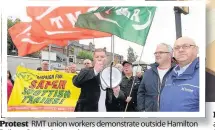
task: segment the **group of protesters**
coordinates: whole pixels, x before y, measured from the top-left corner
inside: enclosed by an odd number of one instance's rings
[[[194,41],[194,40],[188,37],[181,37],[175,41],[173,49],[170,45],[163,43],[158,44],[154,53],[155,59],[155,63],[151,64],[149,69],[145,70],[144,75],[141,71],[134,74],[132,63],[125,61],[121,64],[117,64],[113,67],[117,68],[121,71],[122,75],[121,83],[117,86],[104,89],[101,83],[100,74],[103,69],[107,66],[107,57],[105,49],[101,48],[95,50],[93,54],[93,61],[85,59],[83,63],[84,66],[78,74],[77,71],[76,64],[73,63],[65,67],[65,73],[74,73],[75,75],[71,80],[75,86],[81,89],[81,92],[75,108],[75,112],[121,112],[126,111],[135,112],[139,111],[148,112],[177,112],[182,111],[186,112],[195,111],[199,111],[199,68],[198,47]],[[8,98],[9,98],[14,83],[8,70]],[[49,71],[49,62],[43,61],[41,65],[37,70],[42,71]]]
[[[123,75],[122,79],[120,84],[111,88],[103,89],[101,82],[100,72],[105,68],[106,62],[106,53],[104,49],[95,49],[93,56],[93,66],[91,67],[82,69],[79,74],[73,77],[73,84],[77,87],[81,88],[81,93],[76,106],[75,111],[80,112],[85,112],[96,111],[103,112],[114,111],[112,112],[121,111],[132,111],[155,112],[181,112],[179,111],[188,112],[199,111],[199,68],[198,47],[194,41],[194,40],[188,37],[181,37],[175,41],[173,49],[169,44],[164,43],[158,44],[154,53],[155,59],[155,63],[151,64],[151,68],[146,70],[143,76],[141,73],[137,73],[137,75],[133,75],[132,63],[125,61],[120,65],[115,66],[122,71]]]

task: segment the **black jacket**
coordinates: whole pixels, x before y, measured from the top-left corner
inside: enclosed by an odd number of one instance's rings
[[[125,111],[126,105],[127,104],[125,100],[129,96],[132,85],[134,78],[134,77],[131,77],[129,80],[127,77],[123,76],[122,80],[119,86],[120,86],[120,90],[119,95],[117,98],[114,96],[112,89],[107,89],[106,98],[106,107],[107,111]],[[127,111],[137,111],[137,93],[139,85],[140,85],[141,79],[137,77],[135,77],[134,85],[131,95],[130,95],[132,98],[128,105]]]
[[[98,103],[100,96],[100,82],[99,73],[96,77],[93,68],[85,68],[81,70],[79,74],[73,77],[73,83],[76,87],[81,88],[81,92],[76,106],[75,111],[81,111],[85,112],[94,111],[98,111]]]
[[[159,75],[157,69],[158,65],[159,64],[155,63],[150,66],[153,67],[149,69],[144,72],[144,76],[139,87],[137,95],[137,107],[139,111],[159,111],[159,107],[160,103],[159,101],[160,95],[165,84],[166,79],[168,75],[172,70],[174,68],[175,64],[172,64],[172,66],[168,72],[164,75],[163,80],[161,83],[160,80]]]

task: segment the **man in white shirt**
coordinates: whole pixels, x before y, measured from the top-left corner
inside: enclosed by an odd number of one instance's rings
[[[161,93],[165,83],[165,80],[167,76],[171,71],[174,65],[171,63],[172,59],[172,49],[170,45],[163,43],[162,43],[158,45],[154,54],[156,63],[152,64],[150,69],[146,70],[146,72],[144,72],[144,75],[138,90],[137,99],[137,107],[139,111],[159,111],[160,101],[160,93]]]
[[[73,77],[73,84],[77,87],[81,88],[81,92],[78,100],[77,103],[75,110],[77,112],[83,111],[88,112],[92,111],[97,112],[97,111],[102,112],[106,111],[105,101],[106,97],[106,91],[103,89],[102,89],[100,77],[100,72],[104,69],[106,62],[107,57],[106,55],[106,51],[103,49],[95,49],[93,56],[93,59],[94,67],[87,68],[83,68],[78,75]]]

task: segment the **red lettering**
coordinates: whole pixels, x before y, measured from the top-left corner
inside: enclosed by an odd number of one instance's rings
[[[29,88],[34,89],[36,86],[37,80],[33,80],[31,83],[31,86],[30,84]]]
[[[65,89],[65,88],[67,81],[68,80],[62,80],[58,81],[60,80],[55,80],[51,82],[52,81],[48,81],[42,80],[39,82],[39,84],[37,80],[33,80],[31,83],[31,86],[30,84],[29,88],[34,89],[48,89],[49,85],[50,87],[51,85],[52,89]],[[38,85],[36,84],[38,83]]]
[[[67,82],[66,80],[60,80],[60,82],[58,86],[58,89],[65,89],[65,86]]]
[[[46,84],[44,89],[47,89],[48,87],[48,86],[52,85],[51,82],[52,81],[46,81]]]
[[[52,82],[52,88],[54,89],[58,89],[57,82],[58,84],[58,80],[56,80]]]
[[[36,89],[43,89],[44,88],[44,84],[45,80],[41,80],[38,85]]]

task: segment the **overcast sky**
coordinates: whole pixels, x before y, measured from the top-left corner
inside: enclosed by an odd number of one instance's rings
[[[162,43],[164,42],[173,46],[174,42],[176,38],[175,23],[175,17],[173,9],[173,7],[158,7],[156,11],[154,19],[147,39],[146,44],[144,47],[144,52],[141,60],[149,63],[153,63],[154,61],[154,56],[153,54],[155,50],[157,44]],[[202,30],[204,25],[202,25],[201,21],[200,23],[201,19],[206,19],[201,15],[203,10],[200,8],[196,6],[192,6],[191,8],[190,6],[190,12],[187,16],[182,14],[182,35],[184,36],[188,36],[194,39],[195,40],[197,45],[204,43],[202,39],[203,34]],[[116,36],[114,38],[115,49],[115,53],[119,54],[124,56],[125,60],[127,57],[127,49],[130,45],[131,46],[139,57],[140,57],[141,52],[143,47],[137,44],[121,39]],[[10,9],[8,13],[9,16],[18,17],[23,21],[30,21],[27,17],[25,8],[17,6],[16,9]],[[94,39],[95,47],[98,48],[102,47],[106,47],[108,51],[111,51],[111,38],[97,38],[99,39]],[[83,44],[87,44],[91,41],[94,41],[91,39],[89,40],[81,40],[80,43]]]

